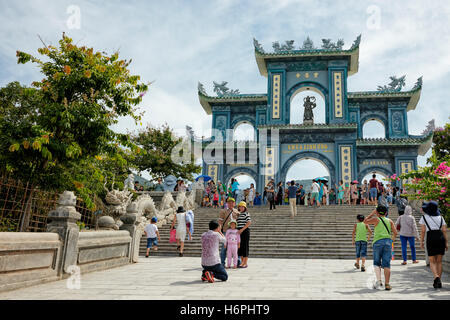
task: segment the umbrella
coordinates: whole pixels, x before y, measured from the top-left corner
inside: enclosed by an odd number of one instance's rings
[[[360,183],[356,180],[354,180],[353,182],[354,184],[358,184]]]
[[[328,182],[328,179],[327,179],[323,177],[319,177],[319,178],[314,179],[318,181],[323,181]]]
[[[203,178],[204,182],[206,182],[210,180],[212,180],[212,178],[210,176],[206,175],[202,175],[198,176],[195,180],[197,181],[201,178]]]

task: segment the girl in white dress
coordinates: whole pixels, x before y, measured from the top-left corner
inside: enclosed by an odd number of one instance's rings
[[[176,212],[177,212],[172,223],[171,230],[174,228],[175,223],[177,223],[176,232],[177,247],[177,251],[179,251],[179,256],[181,257],[183,256],[184,244],[186,236],[187,231],[186,228],[186,212],[183,207],[179,207]]]
[[[253,182],[250,187],[248,197],[248,201],[250,206],[253,207],[254,197],[255,199],[255,188]]]

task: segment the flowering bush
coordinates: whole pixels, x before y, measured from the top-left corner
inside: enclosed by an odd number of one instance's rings
[[[447,223],[450,223],[450,165],[450,158],[449,154],[450,144],[449,138],[450,128],[450,124],[446,124],[445,129],[441,128],[436,129],[433,138],[433,151],[432,155],[426,162],[431,166],[421,167],[417,170],[398,176],[394,175],[390,177],[392,180],[409,179],[403,184],[408,190],[408,197],[414,199],[418,199],[426,201],[433,200],[438,201],[441,212]]]

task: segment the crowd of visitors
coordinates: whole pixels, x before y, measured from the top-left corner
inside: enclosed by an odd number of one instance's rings
[[[229,185],[224,184],[220,181],[217,182],[217,184],[212,180],[206,182],[203,195],[202,206],[206,207],[223,208],[226,206],[226,199],[230,197],[234,198],[238,202],[244,201],[249,207],[258,206],[262,205],[262,199],[261,194],[257,192],[254,184],[252,183],[249,188],[243,189],[244,190],[239,189],[240,184],[236,178],[232,178]]]
[[[405,194],[399,189],[388,184],[384,186],[374,175],[368,183],[365,179],[361,186],[354,180],[349,186],[340,181],[336,189],[329,189],[326,179],[314,179],[309,190],[293,180],[288,183],[286,189],[282,182],[276,184],[272,178],[264,189],[263,196],[257,193],[254,184],[244,190],[239,190],[239,182],[233,178],[228,186],[220,182],[208,181],[205,186],[204,198],[202,205],[220,210],[218,220],[214,220],[209,223],[209,231],[202,234],[202,274],[201,279],[212,283],[217,279],[224,281],[228,279],[227,268],[247,268],[250,248],[250,227],[252,222],[248,208],[264,204],[269,206],[270,210],[275,209],[277,205],[290,205],[292,219],[297,215],[297,205],[321,207],[334,204],[363,205],[376,205],[376,209],[366,217],[360,214],[357,215],[352,234],[352,242],[356,252],[355,268],[365,272],[368,243],[372,235],[373,264],[376,277],[373,288],[391,290],[390,280],[391,276],[391,261],[393,257],[393,242],[399,233],[401,244],[403,265],[407,264],[407,246],[410,246],[412,264],[418,263],[416,251],[416,241],[420,241],[421,250],[425,248],[430,261],[430,267],[434,277],[433,288],[442,288],[442,258],[448,248],[446,223],[440,213],[437,202],[433,201],[424,202],[422,207],[423,215],[420,220],[420,233]],[[170,229],[176,232],[177,251],[183,256],[185,237],[192,239],[194,213],[179,207]],[[155,216],[144,231],[147,238],[147,258],[151,247],[156,251],[160,236],[156,224],[157,220]],[[388,218],[389,206],[397,205],[399,216],[395,223]],[[184,181],[178,180],[176,190],[185,190]],[[384,275],[384,286],[382,279],[382,268]],[[369,226],[373,224],[373,233]]]
[[[348,205],[352,206],[361,205],[382,205],[387,208],[386,216],[389,216],[389,207],[393,205],[397,206],[400,214],[403,214],[406,204],[406,199],[402,198],[403,190],[390,184],[384,184],[376,179],[375,173],[370,181],[364,180],[362,184],[355,180],[349,184],[345,184],[342,180],[335,187],[329,186],[328,180],[324,178],[313,179],[311,185],[306,187],[293,180],[285,184],[281,182],[276,183],[272,178],[264,188],[262,194],[256,191],[255,185],[252,183],[249,188],[241,190],[239,182],[234,178],[229,182],[228,186],[220,181],[216,184],[212,179],[205,184],[202,206],[218,208],[226,208],[226,197],[233,197],[238,202],[245,201],[248,207],[259,206],[263,205],[268,206],[270,210],[275,210],[278,205],[291,205],[294,217],[297,205],[319,207],[333,205]]]

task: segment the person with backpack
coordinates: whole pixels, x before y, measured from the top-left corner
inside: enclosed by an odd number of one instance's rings
[[[267,199],[269,202],[269,210],[276,209],[275,202],[275,193],[274,184],[273,182],[269,182],[267,192]]]
[[[430,201],[428,202],[424,202],[422,206],[422,210],[424,213],[419,222],[421,226],[421,237],[420,241],[422,250],[424,247],[424,239],[426,233],[426,242],[427,252],[430,262],[430,268],[434,276],[434,281],[433,286],[435,289],[442,288],[442,283],[441,279],[442,275],[442,262],[443,256],[448,249],[448,244],[446,223],[443,217],[442,217],[436,201]]]
[[[397,193],[397,197],[395,201],[396,206],[397,204],[398,211],[398,215],[400,216],[404,214],[406,206],[408,205],[408,202],[406,198],[399,193]]]
[[[385,284],[385,290],[391,290],[392,288],[389,282],[390,282],[391,271],[390,271],[392,255],[392,244],[397,235],[397,231],[392,220],[385,217],[387,210],[385,206],[378,205],[376,209],[364,220],[365,224],[374,224],[373,249],[374,270],[377,279],[373,286],[374,289],[378,289],[383,286],[381,279],[381,268],[384,268]]]
[[[415,239],[419,240],[419,236],[415,218],[412,215],[412,209],[410,205],[406,206],[404,215],[400,215],[397,220],[395,224],[396,228],[399,232],[400,236],[402,251],[402,256],[403,260],[402,265],[407,265],[407,243],[409,243],[411,250],[411,256],[414,264],[418,263],[416,256]]]

